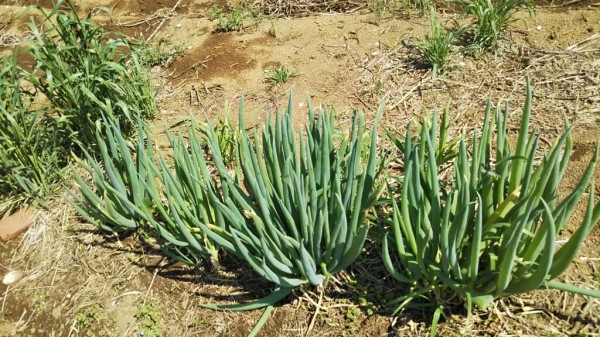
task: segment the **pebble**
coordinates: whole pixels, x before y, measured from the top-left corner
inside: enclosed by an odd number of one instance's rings
[[[14,270],[16,271],[11,271],[6,274],[3,279],[3,284],[8,285],[18,282],[20,280],[24,277],[24,273],[20,271],[18,271]]]

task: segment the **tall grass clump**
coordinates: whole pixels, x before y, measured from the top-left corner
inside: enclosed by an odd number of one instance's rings
[[[53,192],[61,177],[62,169],[66,162],[67,154],[59,145],[61,140],[57,124],[53,119],[47,117],[45,109],[35,109],[31,107],[36,93],[25,88],[23,79],[24,70],[17,65],[16,55],[3,64],[0,70],[0,199],[0,217],[4,214],[9,214],[14,207],[24,204],[35,202],[45,205],[44,198]]]
[[[520,8],[524,7],[532,11],[535,5],[532,1],[528,0],[462,0],[466,7],[465,14],[474,16],[476,22],[473,33],[473,43],[484,49],[495,49],[505,30],[511,22],[515,20],[513,16]]]
[[[34,202],[45,206],[45,200],[57,187],[62,178],[63,169],[70,164],[70,153],[99,155],[105,139],[97,140],[96,124],[102,120],[121,125],[120,131],[127,138],[135,134],[138,115],[143,120],[152,116],[155,111],[155,93],[146,70],[137,62],[137,57],[124,38],[93,23],[89,14],[84,20],[80,19],[71,3],[67,0],[68,12],[60,11],[64,1],[58,1],[53,10],[47,13],[37,5],[40,16],[32,16],[29,28],[34,37],[24,52],[34,60],[32,70],[27,71],[18,66],[16,54],[2,65],[0,77],[0,190],[2,197],[0,204],[0,214],[9,214],[12,206]],[[43,20],[39,23],[36,18],[41,16]]]
[[[558,196],[558,188],[567,167],[572,149],[571,128],[565,120],[566,128],[562,136],[548,149],[542,159],[538,161],[540,135],[535,131],[530,133],[531,92],[528,86],[527,96],[521,119],[518,137],[515,148],[510,145],[507,129],[508,110],[492,109],[489,103],[486,109],[484,124],[480,133],[475,133],[469,143],[461,139],[457,156],[453,161],[453,174],[448,181],[441,180],[437,156],[432,155],[438,146],[435,117],[431,125],[426,123],[414,140],[409,129],[402,147],[404,172],[401,188],[391,189],[394,196],[390,224],[390,231],[382,243],[384,264],[393,278],[401,284],[419,290],[393,301],[401,308],[413,299],[429,293],[438,304],[445,304],[457,295],[468,303],[485,309],[495,298],[537,289],[553,288],[591,296],[600,297],[600,292],[568,285],[554,280],[564,272],[578,252],[586,236],[600,218],[600,203],[594,204],[594,184],[592,178],[598,152],[597,148],[576,186],[561,200]],[[589,193],[583,219],[563,245],[557,245],[558,236],[569,223],[573,213],[586,191]]]
[[[34,87],[48,99],[64,134],[67,147],[76,146],[82,148],[92,149],[96,143],[95,122],[101,119],[103,110],[98,108],[99,104],[112,103],[114,116],[107,116],[120,122],[122,132],[129,136],[135,132],[136,115],[140,115],[143,119],[152,117],[155,112],[155,92],[151,85],[146,70],[141,66],[126,39],[93,23],[89,14],[84,20],[78,16],[73,6],[69,1],[65,1],[71,11],[65,12],[59,11],[63,1],[58,1],[53,10],[49,13],[38,7],[39,12],[43,19],[40,23],[33,16],[28,26],[34,37],[29,46],[29,51],[35,62],[35,68],[29,78]]]
[[[445,29],[437,18],[435,13],[435,9],[432,6],[430,13],[431,34],[426,34],[424,38],[418,43],[418,48],[422,55],[422,62],[433,69],[433,76],[444,73],[447,69],[449,65],[453,45],[457,38],[458,33],[449,31]]]

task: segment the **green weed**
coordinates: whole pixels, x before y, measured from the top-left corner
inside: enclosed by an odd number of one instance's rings
[[[211,20],[216,20],[217,24],[215,28],[216,32],[223,32],[240,31],[243,27],[246,19],[251,19],[256,23],[263,19],[259,9],[243,3],[241,3],[230,9],[228,13],[225,13],[222,9],[217,6],[213,7],[209,16]]]
[[[11,213],[12,209],[20,205],[35,202],[45,206],[44,199],[54,191],[62,175],[62,169],[68,161],[68,152],[61,147],[62,137],[57,121],[47,116],[45,109],[32,109],[31,104],[35,97],[35,92],[24,89],[24,79],[26,72],[18,66],[15,54],[12,59],[3,65],[0,71],[0,145],[0,196],[0,216]]]
[[[53,11],[49,13],[38,7],[39,11],[44,20],[38,23],[33,15],[29,27],[34,37],[29,47],[36,66],[29,78],[35,89],[46,96],[56,115],[60,130],[64,131],[63,138],[68,149],[85,147],[94,152],[96,122],[105,114],[110,113],[103,108],[110,105],[114,114],[110,117],[118,120],[126,136],[132,135],[135,130],[136,114],[148,119],[155,114],[155,91],[150,82],[149,76],[126,40],[92,22],[90,14],[84,20],[79,17],[71,3],[66,1],[71,12]],[[61,6],[60,0],[55,9]]]
[[[423,14],[427,12],[433,5],[432,1],[430,0],[408,0],[408,5],[415,8],[419,9]]]
[[[422,59],[423,63],[432,68],[434,77],[438,74],[444,73],[448,68],[454,42],[457,40],[457,34],[446,30],[436,17],[435,11],[432,7],[430,15],[431,34],[426,34],[423,40],[417,45],[422,55]]]
[[[133,47],[138,55],[138,59],[140,64],[146,67],[154,67],[156,66],[167,67],[178,58],[184,54],[184,48],[180,45],[172,45],[162,40],[155,44],[149,44],[142,37]]]
[[[78,329],[84,331],[91,329],[101,318],[101,309],[98,304],[94,304],[85,308],[84,310],[76,314],[75,319],[75,324]]]
[[[160,315],[156,308],[156,303],[151,303],[140,306],[137,312],[134,316],[138,321],[138,326],[140,331],[140,335],[142,335],[145,337],[161,337],[163,334],[161,330],[158,325],[160,319]]]
[[[48,308],[48,304],[49,296],[46,294],[41,294],[36,302],[35,308],[35,312],[39,314],[46,310],[47,306]]]
[[[290,70],[282,64],[279,68],[271,70],[268,74],[267,81],[273,86],[277,86],[286,83],[293,78],[299,76],[299,74],[295,72]]]
[[[228,116],[226,116],[223,118],[219,117],[216,124],[215,128],[215,132],[221,153],[223,161],[225,165],[230,166],[235,162],[236,156],[237,144],[239,140],[239,133],[236,128],[232,125]]]
[[[389,4],[390,0],[375,0],[371,5],[371,9],[379,21],[383,20],[383,19],[387,13],[389,13],[390,7],[389,9]]]
[[[508,26],[514,20],[513,16],[519,8],[523,7],[528,8],[531,14],[534,9],[534,3],[529,0],[461,0],[466,6],[465,13],[475,17],[476,22],[473,34],[473,43],[484,49],[496,49],[499,41],[502,37],[505,30]]]

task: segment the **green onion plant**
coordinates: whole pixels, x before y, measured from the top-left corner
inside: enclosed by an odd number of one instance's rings
[[[431,124],[424,124],[415,140],[409,130],[403,144],[404,177],[400,188],[390,188],[393,208],[389,231],[383,242],[383,258],[385,267],[397,282],[418,290],[393,301],[400,309],[413,299],[431,293],[439,303],[459,294],[470,307],[472,303],[484,309],[496,298],[537,289],[552,288],[591,296],[600,297],[600,291],[581,288],[562,283],[556,280],[566,269],[577,254],[586,236],[600,218],[600,203],[594,204],[594,186],[592,178],[598,152],[597,147],[590,162],[574,189],[561,200],[558,195],[558,188],[567,167],[572,148],[571,129],[566,120],[566,131],[547,151],[539,163],[536,161],[540,137],[536,131],[530,133],[531,91],[528,86],[516,147],[511,147],[507,130],[508,107],[504,112],[487,106],[482,131],[474,134],[471,144],[461,139],[457,156],[453,161],[453,178],[450,184],[439,180],[438,157],[433,155],[440,144],[436,134],[436,116]],[[557,243],[558,236],[569,223],[571,216],[587,190],[589,194],[583,220],[563,245]]]
[[[165,189],[164,195],[168,208],[158,207],[163,220],[155,224],[163,239],[169,243],[167,251],[171,257],[188,264],[196,264],[207,257],[214,266],[218,263],[218,254],[219,246],[207,234],[209,226],[215,230],[222,230],[225,226],[222,216],[214,210],[214,203],[210,196],[219,193],[216,189],[217,184],[212,176],[212,169],[205,159],[204,144],[197,134],[193,122],[188,131],[187,140],[181,135],[168,134],[169,139],[173,153],[172,169],[165,159],[161,156],[160,165],[163,171],[160,175],[160,180]],[[224,158],[219,151],[214,156],[218,158]],[[160,198],[155,196],[156,203],[160,205]],[[219,199],[223,200],[226,196],[219,195]]]
[[[206,224],[210,225],[214,222],[214,212],[210,209],[209,198],[204,188],[210,187],[210,173],[203,158],[204,154],[201,144],[194,131],[190,129],[190,144],[189,149],[182,136],[168,135],[173,152],[173,164],[169,165],[164,157],[154,153],[154,144],[149,128],[145,126],[142,120],[138,120],[138,135],[136,144],[132,146],[124,136],[118,123],[104,116],[102,123],[98,123],[96,130],[100,153],[99,159],[84,150],[86,161],[74,157],[80,166],[92,178],[88,183],[79,172],[74,172],[78,191],[71,191],[71,203],[82,216],[105,231],[116,232],[140,230],[145,234],[156,239],[167,256],[188,264],[196,264],[206,257],[210,257],[215,263],[217,259],[217,247],[205,237]]]
[[[95,128],[96,138],[99,150],[99,159],[94,155],[83,149],[85,161],[72,154],[76,161],[91,178],[91,182],[87,182],[82,174],[74,170],[74,176],[79,192],[70,191],[72,197],[71,204],[84,218],[105,231],[118,232],[135,230],[141,225],[149,223],[154,225],[155,196],[158,196],[157,170],[154,164],[154,144],[147,128],[142,126],[142,120],[138,125],[138,135],[134,150],[130,149],[130,144],[124,136],[118,121],[114,121],[104,116],[102,122],[98,122]],[[104,107],[110,111],[112,105],[108,101]]]
[[[225,230],[210,230],[209,236],[223,248],[245,260],[262,277],[276,284],[278,290],[258,304],[237,306],[233,308],[244,309],[271,305],[302,284],[322,285],[328,276],[349,266],[361,251],[369,228],[366,216],[381,194],[383,187],[378,181],[376,131],[383,107],[380,111],[371,131],[368,161],[361,160],[365,146],[362,135],[366,132],[363,114],[355,113],[349,137],[336,146],[333,135],[335,130],[332,112],[322,111],[316,117],[313,108],[309,106],[309,125],[298,139],[292,130],[291,99],[286,112],[269,117],[262,130],[261,136],[255,131],[251,135],[246,132],[243,123],[244,104],[240,104],[240,136],[238,145],[239,167],[235,175],[229,172],[218,155],[218,142],[214,132],[208,132],[207,136],[218,178],[220,195],[209,189],[216,209],[227,225]],[[231,306],[212,306],[216,308],[232,308]]]

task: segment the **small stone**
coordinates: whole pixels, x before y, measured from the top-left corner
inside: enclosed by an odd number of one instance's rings
[[[51,314],[53,318],[58,319],[61,317],[61,307],[56,307],[52,310]]]
[[[4,277],[2,282],[6,285],[14,284],[15,283],[22,279],[25,275],[23,272],[14,270],[7,273]]]

